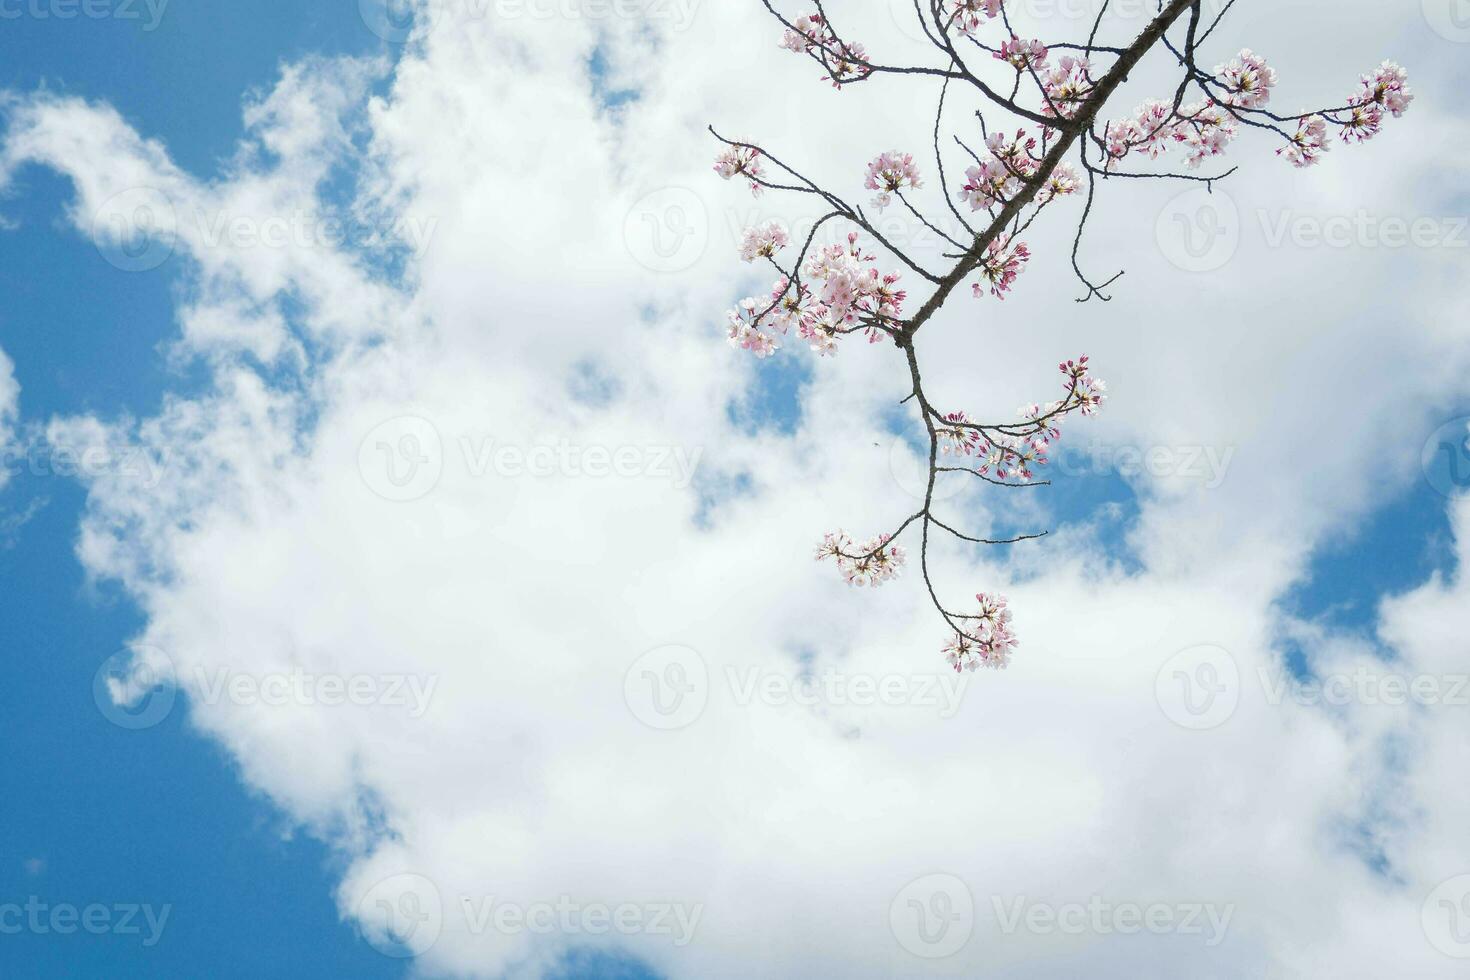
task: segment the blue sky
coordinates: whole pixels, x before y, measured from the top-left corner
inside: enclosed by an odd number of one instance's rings
[[[0,493],[0,516],[31,514],[0,541],[0,638],[10,670],[0,690],[0,902],[143,903],[171,909],[159,942],[146,948],[140,936],[0,935],[0,977],[138,977],[403,976],[405,963],[382,956],[339,919],[332,896],[343,868],[327,847],[293,830],[283,816],[243,787],[231,757],[187,728],[182,704],[159,725],[133,732],[111,723],[93,702],[93,677],[100,664],[143,627],[142,616],[114,586],[89,584],[74,552],[84,493],[74,481],[55,475],[21,472]],[[0,87],[23,93],[41,89],[109,101],[140,133],[163,141],[177,164],[197,175],[210,176],[235,147],[242,94],[274,83],[280,64],[310,54],[395,54],[339,5],[268,0],[202,4],[175,1],[151,31],[145,6],[140,20],[32,17],[0,21]],[[140,276],[116,269],[61,218],[73,194],[66,179],[35,167],[24,170],[0,212],[15,227],[0,232],[7,301],[0,313],[0,345],[15,362],[26,420],[93,412],[103,417],[153,415],[166,393],[193,391],[193,368],[168,364],[161,349],[177,332],[171,267]],[[1451,566],[1446,499],[1424,480],[1414,480],[1366,521],[1315,552],[1308,577],[1284,601],[1287,612],[1342,628],[1371,628],[1379,597],[1409,589]],[[1127,479],[1101,474],[1045,490],[1060,521],[1095,518],[1101,505],[1115,506],[1100,533],[1126,563],[1124,537],[1138,504]],[[763,363],[749,402],[728,407],[731,418],[752,428],[789,433],[797,427],[800,391],[812,379],[806,360]],[[640,977],[649,975],[635,964],[588,956],[566,964],[566,977]],[[608,92],[609,105],[628,101],[625,89]]]

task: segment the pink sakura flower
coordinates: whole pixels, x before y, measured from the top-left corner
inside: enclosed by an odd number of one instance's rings
[[[840,89],[843,82],[861,79],[871,73],[865,49],[861,43],[840,42],[818,12],[796,18],[793,22],[794,30],[786,29],[779,45],[784,49],[814,57],[829,71],[828,77],[834,86]]]
[[[1233,119],[1217,105],[1211,102],[1202,102],[1184,106],[1176,115],[1172,103],[1159,100],[1150,100],[1137,108],[1135,118],[1107,124],[1108,167],[1112,167],[1131,152],[1145,154],[1152,159],[1163,155],[1171,144],[1180,144],[1185,148],[1187,165],[1193,169],[1208,158],[1223,154],[1238,132]]]
[[[1407,71],[1393,61],[1386,61],[1370,76],[1363,76],[1361,90],[1353,101],[1354,105],[1371,103],[1389,111],[1396,118],[1402,116],[1414,98],[1407,86]]]
[[[1003,42],[994,55],[995,59],[1006,61],[1019,71],[1024,71],[1028,68],[1039,71],[1046,67],[1049,51],[1039,40],[1023,40],[1013,35],[1008,41]]]
[[[1226,91],[1225,104],[1239,108],[1253,109],[1264,107],[1270,100],[1271,90],[1277,80],[1277,72],[1266,64],[1265,60],[1248,49],[1244,49],[1231,61],[1216,67],[1214,73],[1216,79]]]
[[[1186,153],[1186,163],[1191,168],[1196,168],[1207,158],[1222,155],[1238,133],[1233,119],[1217,105],[1205,101],[1184,107],[1173,131],[1173,138],[1184,146]]]
[[[1038,193],[1036,199],[1039,204],[1046,204],[1058,197],[1065,196],[1075,193],[1079,187],[1079,179],[1077,173],[1069,164],[1061,163],[1056,166],[1051,175]]]
[[[1299,128],[1288,144],[1276,151],[1278,155],[1284,155],[1295,167],[1304,168],[1315,164],[1320,161],[1322,155],[1329,150],[1327,122],[1321,115],[1315,115],[1299,120]]]
[[[865,317],[887,322],[899,319],[906,292],[895,287],[901,277],[895,273],[882,274],[871,266],[875,256],[863,253],[856,233],[849,233],[847,247],[839,244],[827,246],[809,256],[803,273],[809,281],[822,284],[813,311],[818,326],[830,337],[838,331],[852,328]],[[870,326],[870,340],[881,335]]]
[[[960,620],[961,628],[940,650],[956,672],[977,670],[981,668],[1002,669],[1008,666],[1011,654],[1018,644],[1011,626],[1011,616],[1005,597],[981,593],[976,595],[978,606],[976,613]]]
[[[1407,87],[1407,73],[1395,63],[1386,61],[1370,76],[1363,76],[1360,90],[1349,101],[1347,119],[1339,122],[1345,141],[1365,142],[1378,134],[1383,123],[1385,111],[1398,118],[1407,110],[1414,97]]]
[[[780,348],[773,336],[761,329],[765,325],[774,325],[768,320],[761,317],[761,313],[770,303],[748,296],[727,314],[727,337],[732,346],[751,351],[757,358],[766,358]]]
[[[948,0],[949,14],[955,26],[962,34],[969,35],[977,31],[983,22],[999,16],[1003,5],[1003,0]]]
[[[891,203],[891,195],[898,192],[905,186],[918,189],[921,185],[918,169],[911,155],[894,151],[890,153],[884,153],[867,165],[865,188],[881,192],[872,201],[875,208],[881,211]]]
[[[1024,242],[1013,242],[1010,235],[1002,234],[992,241],[988,247],[979,269],[982,279],[989,284],[989,292],[999,299],[1004,299],[1005,292],[1009,291],[1020,272],[1030,257],[1029,249]],[[971,287],[976,298],[982,297],[987,292],[983,282],[977,282]]]
[[[945,415],[942,424],[935,428],[941,452],[945,454],[964,455],[971,455],[979,451],[985,440],[978,429],[970,427],[974,422],[963,412],[953,412]]]
[[[1080,409],[1084,416],[1093,415],[1100,410],[1102,402],[1106,400],[1106,383],[1090,374],[1087,355],[1082,355],[1076,361],[1070,360],[1059,363],[1059,371],[1065,376],[1064,387],[1071,391],[1075,387],[1074,397],[1078,400]]]
[[[856,544],[844,531],[827,532],[815,553],[816,560],[834,559],[841,574],[850,585],[875,587],[897,576],[906,561],[905,549],[888,543],[891,535],[885,533]]]
[[[747,147],[727,147],[716,159],[714,169],[723,179],[730,180],[738,174],[748,178],[753,196],[760,196],[764,190],[759,181],[764,177],[763,168],[759,160],[760,151]]]
[[[744,262],[752,262],[761,257],[772,258],[775,253],[789,244],[789,237],[785,228],[778,221],[772,221],[762,226],[756,226],[746,230],[739,254]]]
[[[1077,114],[1094,87],[1088,60],[1067,55],[1062,57],[1057,65],[1042,77],[1043,89],[1046,96],[1042,110],[1043,115],[1065,118],[1070,118]]]

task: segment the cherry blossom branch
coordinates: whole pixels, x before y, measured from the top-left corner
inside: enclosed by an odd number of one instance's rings
[[[1412,100],[1402,68],[1385,61],[1341,107],[1283,116],[1267,108],[1277,73],[1248,49],[1208,72],[1197,64],[1200,51],[1236,0],[1205,25],[1201,0],[1160,0],[1157,14],[1131,42],[1121,47],[1097,43],[1109,2],[1103,1],[1084,44],[1021,39],[1013,31],[1004,0],[914,0],[914,13],[945,67],[885,65],[870,58],[863,46],[838,33],[822,0],[814,0],[815,13],[789,20],[768,0],[760,2],[784,28],[780,46],[816,61],[835,88],[885,75],[939,80],[932,140],[940,195],[959,228],[951,233],[925,215],[913,193],[923,187],[918,164],[902,151],[883,152],[868,164],[865,182],[880,213],[896,198],[911,217],[939,239],[948,270],[934,272],[882,234],[859,207],[821,187],[756,143],[729,140],[710,128],[724,147],[714,167],[723,178],[743,177],[756,195],[769,189],[815,195],[831,208],[812,228],[789,270],[774,257],[791,242],[779,221],[748,229],[739,252],[748,263],[762,257],[781,275],[767,299],[746,298],[728,315],[730,343],[763,358],[772,355],[792,330],[820,355],[835,354],[840,339],[863,332],[871,343],[886,338],[905,356],[910,393],[927,436],[927,473],[922,506],[890,532],[856,543],[842,530],[826,534],[816,557],[834,560],[849,583],[874,586],[896,576],[907,560],[899,539],[917,524],[921,573],[932,604],[953,633],[943,652],[956,670],[1006,666],[1015,643],[1005,598],[978,593],[976,613],[954,611],[941,601],[930,570],[931,529],[970,545],[1005,545],[1040,538],[1046,531],[999,539],[968,534],[935,515],[935,490],[941,474],[966,473],[990,485],[1012,488],[1048,485],[1034,478],[1069,415],[1093,415],[1106,399],[1104,382],[1092,376],[1086,355],[1059,364],[1064,390],[1058,401],[1022,407],[1020,421],[987,423],[933,405],[925,390],[915,336],[968,280],[976,297],[1005,298],[1032,256],[1021,236],[1059,199],[1078,194],[1083,174],[1088,182],[1071,247],[1071,268],[1087,292],[1077,301],[1108,300],[1123,271],[1096,283],[1081,268],[1082,239],[1103,185],[1111,178],[1196,181],[1210,188],[1236,171],[1207,174],[1121,169],[1120,162],[1135,155],[1155,160],[1177,146],[1191,171],[1226,152],[1241,126],[1274,132],[1286,141],[1277,153],[1299,168],[1316,164],[1326,150],[1328,126],[1336,126],[1344,140],[1365,141],[1378,133],[1386,114],[1400,116]],[[964,82],[982,104],[973,114],[985,151],[977,153],[955,132],[953,142],[974,161],[953,198],[940,138],[952,82]],[[1109,119],[1110,102],[1132,71],[1155,47],[1171,53],[1181,72],[1168,98],[1147,101],[1125,116]],[[916,311],[906,315],[900,274],[881,272],[861,241],[863,234],[932,287]],[[1015,69],[1008,96],[996,91],[967,65],[957,41]],[[817,232],[833,220],[852,226],[844,242],[817,246]],[[989,41],[982,33],[993,21],[1006,33]],[[1004,125],[990,126],[986,111],[1006,114]],[[1080,171],[1064,162],[1075,146]],[[984,217],[972,224],[958,205]],[[767,179],[767,163],[785,177]],[[1169,37],[1183,18],[1182,38]],[[947,456],[965,465],[940,465]]]

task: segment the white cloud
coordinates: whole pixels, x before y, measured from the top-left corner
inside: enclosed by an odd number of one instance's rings
[[[442,902],[435,940],[417,961],[427,975],[538,974],[567,944],[621,945],[673,976],[1105,975],[1454,975],[1458,965],[1427,939],[1421,913],[1435,886],[1470,868],[1455,755],[1466,744],[1463,711],[1271,701],[1281,597],[1318,545],[1414,477],[1420,422],[1452,398],[1465,365],[1464,295],[1444,272],[1456,254],[1266,245],[1257,214],[1446,214],[1439,151],[1464,135],[1464,121],[1429,96],[1374,145],[1338,154],[1312,179],[1293,176],[1256,143],[1243,180],[1223,187],[1245,219],[1237,254],[1212,276],[1181,273],[1154,244],[1154,219],[1176,188],[1111,186],[1084,253],[1100,267],[1128,267],[1112,305],[1075,307],[1062,227],[1037,234],[1037,257],[1005,307],[958,298],[921,342],[935,392],[977,411],[1005,411],[1050,389],[1054,362],[1087,348],[1116,393],[1097,427],[1072,427],[1066,439],[1235,451],[1222,483],[1208,492],[1179,479],[1139,480],[1138,572],[1119,571],[1082,526],[1014,555],[938,553],[951,592],[1008,591],[1024,644],[1010,672],[969,679],[953,718],[916,694],[943,674],[938,628],[914,577],[860,595],[809,558],[819,532],[839,524],[865,534],[897,523],[912,500],[891,473],[885,415],[905,393],[892,350],[856,344],[816,367],[791,436],[743,431],[723,411],[751,383],[752,367],[722,344],[717,316],[744,283],[728,226],[801,207],[716,182],[704,123],[763,140],[819,179],[850,189],[873,150],[928,143],[913,84],[825,91],[752,8],[706,4],[680,30],[615,19],[445,19],[406,50],[385,97],[367,95],[377,65],[316,60],[287,69],[277,89],[250,102],[241,153],[218,181],[184,174],[107,107],[37,97],[12,107],[5,170],[40,161],[74,178],[80,228],[129,187],[161,190],[183,218],[174,238],[187,280],[182,351],[213,363],[214,389],[137,423],[58,418],[52,441],[134,439],[174,462],[147,493],[118,472],[94,478],[79,553],[92,573],[121,579],[147,612],[151,666],[171,670],[191,696],[191,719],[237,758],[245,780],[350,856],[339,897],[345,917],[415,910],[394,888],[427,876]],[[435,231],[400,279],[357,250],[317,240],[265,248],[209,235],[197,211],[255,222],[322,209],[323,178],[339,160],[362,168],[360,210]],[[1346,90],[1396,33],[1423,47],[1422,95],[1451,72],[1455,52],[1377,14],[1346,18],[1332,52],[1304,43],[1317,16],[1292,10],[1254,32],[1279,39],[1283,91]],[[203,699],[199,679],[222,670],[249,674],[437,678],[430,710]],[[475,929],[488,896],[524,911],[540,903],[675,908],[700,917],[687,946],[668,935]],[[1205,950],[1205,934],[1120,935],[1109,928],[1002,930],[1018,899],[1023,907],[1204,905],[1228,921],[1223,943]],[[962,880],[974,900],[973,936],[952,958],[917,958],[888,924],[905,885],[936,872]],[[688,646],[710,677],[703,713],[674,732],[648,726],[624,699],[628,672],[645,650]],[[1383,629],[1406,671],[1464,670],[1453,627],[1461,586],[1436,582],[1388,607]],[[1223,648],[1240,679],[1234,713],[1216,729],[1192,731],[1166,664],[1201,643]],[[642,95],[614,114],[596,102],[585,68],[599,45]],[[841,703],[794,704],[747,684],[834,670]],[[1042,521],[1048,509],[964,491],[953,511],[980,528],[1011,508]],[[670,187],[690,224],[645,225],[634,202]],[[596,408],[573,396],[573,378],[589,363],[617,394]],[[1364,660],[1350,637],[1311,644],[1323,670]],[[587,448],[625,449],[627,476],[588,474]],[[701,490],[743,474],[749,489],[723,496],[700,527]],[[854,704],[854,691],[889,678],[906,705]],[[650,251],[654,233],[707,235],[704,249]],[[709,482],[679,486],[675,449]],[[871,4],[866,38],[878,38],[888,10]],[[644,268],[673,254],[689,261],[674,274]]]

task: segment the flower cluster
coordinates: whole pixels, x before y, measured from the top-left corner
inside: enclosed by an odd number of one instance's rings
[[[948,0],[948,14],[953,24],[962,34],[970,35],[977,31],[984,22],[999,16],[1003,5],[1003,0]]]
[[[1299,120],[1299,127],[1286,146],[1276,150],[1278,155],[1284,155],[1295,167],[1302,168],[1310,166],[1318,162],[1322,154],[1329,150],[1327,121],[1321,115],[1313,115]]]
[[[879,192],[872,202],[875,208],[881,211],[891,203],[891,195],[898,192],[905,186],[918,189],[921,185],[918,169],[911,154],[894,152],[884,153],[868,164],[865,187]]]
[[[1011,616],[1005,597],[980,593],[975,596],[978,604],[977,612],[963,619],[963,631],[958,631],[942,648],[943,653],[955,672],[976,670],[980,668],[1003,669],[1008,666],[1012,650],[1016,647],[1017,641],[1011,627]]]
[[[966,455],[975,454],[984,442],[984,438],[972,419],[965,412],[952,412],[945,415],[935,431],[940,450],[943,454]]]
[[[1223,101],[1233,107],[1251,109],[1262,108],[1269,102],[1272,88],[1278,79],[1275,69],[1266,64],[1265,60],[1248,49],[1242,49],[1233,61],[1215,67],[1214,74],[1216,79],[1226,91]]]
[[[1042,111],[1044,115],[1062,118],[1072,118],[1080,111],[1094,87],[1089,60],[1068,55],[1059,59],[1059,63],[1042,76],[1042,86],[1045,97]]]
[[[901,277],[896,273],[880,273],[872,264],[876,257],[862,252],[857,233],[850,233],[845,244],[825,246],[808,257],[800,274],[817,288],[782,277],[765,300],[748,297],[727,314],[730,344],[764,358],[780,348],[776,338],[793,328],[820,355],[835,353],[838,337],[866,327],[871,341],[883,335],[874,324],[898,320],[907,293],[896,286]],[[746,231],[740,254],[748,261],[772,254],[787,243],[786,230],[774,222]]]
[[[1407,72],[1392,61],[1386,61],[1371,75],[1362,77],[1360,90],[1350,100],[1348,118],[1343,124],[1343,135],[1345,140],[1367,141],[1377,135],[1381,128],[1385,110],[1396,118],[1402,116],[1414,98],[1407,86]]]
[[[1021,190],[1023,182],[1035,172],[1039,162],[1034,153],[1036,139],[1027,135],[1024,130],[1017,130],[1015,137],[1010,139],[1000,132],[991,133],[987,140],[990,157],[965,170],[966,181],[959,191],[960,199],[969,204],[972,210],[987,209],[997,203],[1003,204]]]
[[[1049,52],[1046,46],[1039,40],[1023,40],[1013,35],[1008,41],[1003,42],[994,54],[995,59],[1006,61],[1020,71],[1031,69],[1039,72],[1047,66]]]
[[[1222,155],[1237,133],[1235,122],[1224,109],[1209,100],[1184,106],[1176,114],[1172,103],[1159,100],[1150,100],[1137,108],[1132,118],[1107,123],[1106,129],[1107,164],[1110,169],[1131,152],[1142,154],[1154,159],[1165,153],[1171,144],[1180,144],[1185,149],[1187,166],[1194,169],[1207,158]]]
[[[1034,404],[1018,409],[1021,422],[1004,426],[991,426],[982,431],[962,412],[948,413],[935,429],[944,453],[977,457],[977,472],[987,476],[994,472],[996,479],[1026,482],[1034,478],[1034,467],[1047,465],[1050,444],[1061,437],[1060,425],[1064,416],[1076,410],[1085,416],[1096,414],[1105,400],[1106,383],[1090,374],[1087,355],[1058,364],[1066,393],[1063,399],[1044,404]]]
[[[828,532],[816,550],[815,556],[818,561],[833,557],[845,580],[852,586],[877,586],[897,576],[906,559],[904,548],[889,544],[890,536],[886,533],[856,544],[844,531]]]
[[[972,284],[973,295],[979,299],[985,294],[987,282],[989,292],[1003,301],[1005,292],[1009,291],[1030,256],[1029,248],[1024,242],[1014,241],[1010,234],[1001,234],[991,241],[981,261],[979,271],[983,281]]]
[[[760,196],[763,191],[760,181],[764,176],[764,171],[759,159],[760,151],[753,148],[736,146],[725,149],[716,159],[714,170],[724,179],[729,180],[738,174],[748,178],[753,196]]]
[[[833,86],[840,89],[842,82],[860,80],[871,73],[864,45],[840,41],[819,12],[795,18],[792,29],[788,28],[783,35],[780,46],[793,52],[807,54],[820,62],[827,71]]]
[[[761,257],[772,258],[775,253],[789,244],[789,237],[785,228],[778,221],[772,221],[763,226],[756,226],[746,230],[740,250],[740,255],[743,261],[752,262]]]

